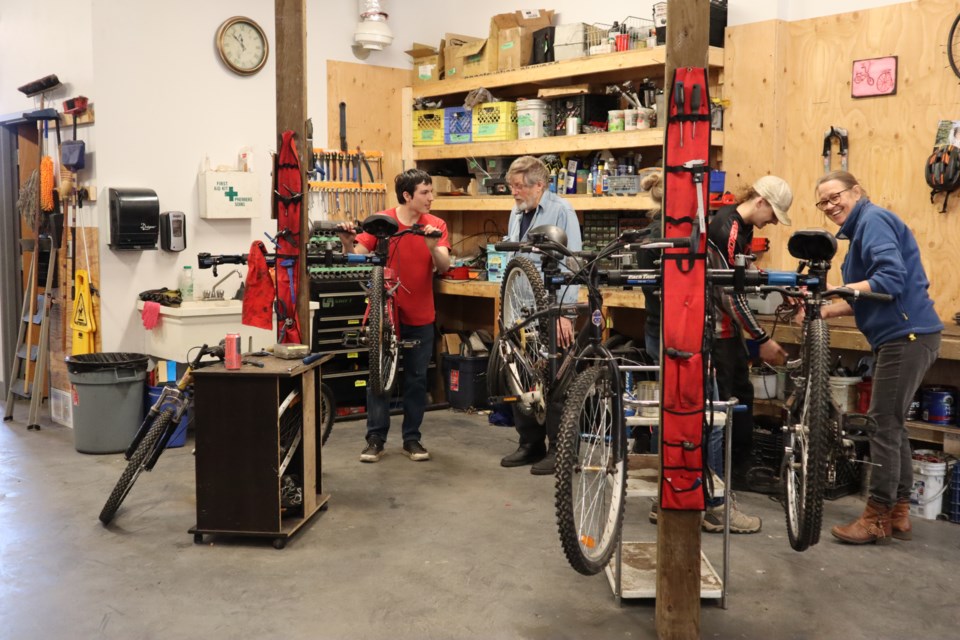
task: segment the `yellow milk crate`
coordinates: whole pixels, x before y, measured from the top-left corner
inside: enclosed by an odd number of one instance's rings
[[[413,136],[413,146],[419,146],[440,145],[444,144],[444,109],[431,109],[429,110],[416,110],[412,112]]]
[[[517,111],[515,102],[491,102],[479,104],[473,108],[472,119],[472,134],[473,142],[480,142],[516,140],[518,136]]]

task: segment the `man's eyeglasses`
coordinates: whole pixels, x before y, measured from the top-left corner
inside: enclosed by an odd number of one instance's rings
[[[817,209],[824,211],[828,206],[833,205],[837,205],[840,201],[840,195],[850,190],[850,187],[841,191],[834,193],[819,201],[815,205]]]
[[[509,186],[512,191],[524,191],[533,187],[524,183],[513,183],[509,185]]]

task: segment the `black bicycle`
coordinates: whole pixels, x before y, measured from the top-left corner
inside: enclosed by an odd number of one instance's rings
[[[843,415],[832,400],[829,387],[830,353],[829,326],[821,316],[821,307],[831,298],[840,298],[852,303],[859,299],[889,302],[893,298],[886,294],[859,291],[844,287],[828,289],[826,277],[837,249],[836,238],[827,231],[815,229],[795,232],[788,241],[788,250],[799,262],[793,286],[764,285],[743,289],[765,295],[773,291],[798,302],[803,311],[802,336],[799,359],[788,364],[795,389],[786,402],[782,460],[780,474],[788,535],[791,547],[802,552],[819,541],[825,486],[835,481],[838,465],[856,459],[855,441],[867,439],[873,421],[862,415]],[[775,277],[772,271],[766,278]]]

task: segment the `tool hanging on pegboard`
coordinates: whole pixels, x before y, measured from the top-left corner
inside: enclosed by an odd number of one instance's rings
[[[833,140],[837,139],[841,163],[841,169],[848,172],[848,154],[849,150],[848,133],[846,129],[838,127],[832,126],[824,134],[823,150],[822,154],[823,158],[824,174],[829,173],[832,165],[831,158],[832,152]]]
[[[387,186],[383,181],[383,153],[379,151],[362,151],[358,146],[355,153],[348,153],[338,150],[326,150],[317,148],[313,150],[314,164],[309,185],[310,191],[319,195],[319,203],[323,219],[349,220],[362,219],[368,215],[386,209]]]

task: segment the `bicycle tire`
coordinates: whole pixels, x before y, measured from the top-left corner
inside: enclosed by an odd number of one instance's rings
[[[293,389],[288,394],[278,408],[278,417],[279,433],[278,477],[282,477],[290,463],[294,454],[302,439],[303,413],[302,398],[299,389]]]
[[[544,424],[547,388],[543,376],[543,352],[548,338],[544,321],[534,321],[521,331],[504,339],[501,370],[504,384],[510,394],[519,396],[530,391],[540,391],[540,400],[532,402],[523,400],[517,402],[515,406],[525,415],[535,417],[540,424]],[[527,258],[515,257],[508,263],[501,286],[500,297],[501,304],[500,317],[501,325],[506,331],[531,315],[546,308],[548,303],[547,294],[538,267]]]
[[[321,382],[320,387],[320,418],[319,422],[321,430],[321,445],[325,445],[331,434],[335,418],[336,402],[332,389],[327,385]]]
[[[372,393],[376,395],[385,395],[390,393],[396,378],[398,351],[399,346],[392,320],[387,312],[387,301],[385,297],[384,268],[373,268],[369,296],[369,312],[367,328],[367,345],[369,349],[369,381]]]
[[[947,43],[947,55],[950,66],[957,78],[960,78],[960,48],[960,13],[955,18],[950,28]]]
[[[500,354],[501,342],[499,335],[495,340],[489,353],[486,375],[486,384],[488,397],[499,397],[505,395],[506,389],[503,379],[502,372],[502,366],[503,362]]]
[[[560,422],[555,477],[555,508],[561,544],[568,561],[575,570],[584,575],[594,575],[603,570],[614,552],[623,521],[626,486],[626,461],[622,415],[616,416],[619,405],[613,397],[617,386],[610,383],[611,371],[606,365],[591,367],[578,374],[568,393]]]
[[[798,552],[818,544],[822,522],[823,500],[827,468],[827,459],[831,441],[829,373],[829,329],[824,319],[814,318],[810,322],[805,335],[803,351],[805,370],[805,390],[798,421],[786,432],[785,453],[782,469],[784,500],[788,537],[791,547]]]
[[[174,408],[166,408],[160,412],[134,452],[131,456],[127,465],[110,494],[99,515],[99,519],[104,525],[108,525],[113,519],[117,511],[142,471],[145,463],[171,422],[174,412]]]

